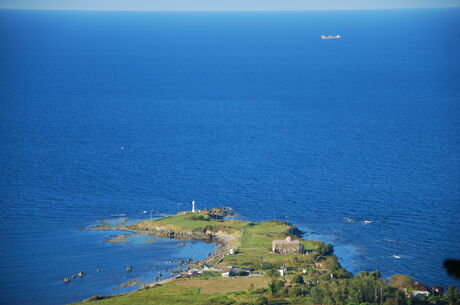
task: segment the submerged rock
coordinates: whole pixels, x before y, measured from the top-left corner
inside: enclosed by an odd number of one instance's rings
[[[133,269],[133,267],[131,266],[127,266],[126,269],[128,271],[132,271]]]
[[[126,234],[116,234],[118,235],[113,235],[106,239],[105,238],[105,242],[115,243],[126,242],[128,237],[128,235]]]
[[[70,280],[69,278],[65,278],[64,277],[63,282],[67,284],[68,282],[69,284]]]
[[[138,280],[130,280],[132,281],[127,281],[121,284],[114,288],[114,290],[118,290],[125,287],[130,287],[138,284],[141,282]]]
[[[86,275],[82,272],[78,272],[77,275],[81,277],[84,277]]]

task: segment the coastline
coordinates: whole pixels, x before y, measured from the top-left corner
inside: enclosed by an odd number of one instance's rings
[[[188,230],[177,230],[171,231],[171,227],[165,226],[157,226],[153,227],[141,225],[152,220],[142,220],[133,224],[127,225],[128,221],[124,218],[112,224],[102,221],[94,226],[82,229],[84,231],[105,231],[132,232],[140,235],[144,235],[177,240],[200,241],[208,243],[214,243],[215,247],[208,257],[199,260],[187,262],[184,258],[178,260],[183,262],[187,267],[185,271],[182,271],[177,275],[162,279],[139,284],[139,289],[154,287],[158,285],[169,283],[186,275],[187,270],[190,270],[204,264],[212,267],[221,261],[229,251],[232,246],[236,246],[237,234],[228,234],[221,231],[213,232],[209,231],[205,232],[195,232]],[[127,238],[123,238],[123,240],[115,241],[112,239],[106,239],[105,242],[126,242]],[[170,215],[155,219],[153,221],[158,221],[175,215]],[[117,295],[121,295],[131,292],[125,292]],[[99,297],[99,294],[90,298]],[[109,295],[111,297],[116,295]]]
[[[212,253],[203,259],[189,262],[182,260],[187,268],[176,275],[163,279],[139,284],[139,288],[134,291],[155,287],[170,283],[180,279],[184,279],[187,274],[187,271],[199,268],[199,266],[207,265],[210,269],[215,270],[223,269],[221,266],[217,266],[229,253],[230,249],[238,249],[241,245],[240,241],[241,235],[240,230],[231,230],[231,234],[228,230],[228,226],[217,226],[214,228],[204,227],[203,230],[189,230],[175,226],[161,224],[162,221],[179,216],[181,214],[171,215],[151,220],[142,220],[129,225],[127,219],[120,219],[119,223],[110,224],[105,221],[95,226],[83,229],[84,230],[133,232],[137,234],[179,240],[200,241],[208,243],[216,243]],[[287,232],[291,233],[298,238],[301,238],[301,232],[296,228],[285,222],[278,222],[287,228]],[[114,297],[132,293],[132,291],[114,295],[108,295],[106,296],[96,295],[84,300],[84,302]],[[247,224],[252,223],[245,221],[225,220],[221,217],[216,219],[223,223],[232,222]],[[180,216],[189,215],[186,211]]]
[[[236,301],[244,300],[244,304],[253,302],[255,297],[277,299],[286,304],[297,304],[301,298],[309,298],[311,303],[319,303],[314,295],[325,294],[337,297],[337,289],[340,285],[340,303],[348,302],[351,294],[356,303],[382,304],[386,299],[396,301],[404,297],[418,297],[412,292],[422,287],[427,293],[437,297],[435,289],[444,289],[424,285],[403,274],[396,274],[388,281],[384,279],[379,271],[361,271],[355,276],[342,267],[332,245],[316,240],[303,240],[301,230],[287,222],[274,220],[259,222],[220,219],[206,211],[194,211],[181,213],[153,220],[146,220],[125,226],[117,226],[116,230],[123,230],[142,234],[181,240],[198,240],[216,243],[215,250],[204,259],[194,261],[190,259],[177,261],[187,267],[178,271],[178,275],[140,285],[139,289],[118,295],[101,296],[97,294],[83,302],[101,301],[101,304],[131,304],[145,298],[145,304],[150,304],[152,300],[161,304],[202,304],[202,300],[222,300],[224,304],[232,304]],[[405,279],[404,286],[393,284],[401,278]],[[380,290],[380,296],[375,292]]]

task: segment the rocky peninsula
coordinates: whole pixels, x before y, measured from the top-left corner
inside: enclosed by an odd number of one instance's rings
[[[392,278],[389,282],[383,279],[378,271],[362,272],[355,276],[343,269],[333,251],[333,247],[320,241],[302,240],[302,232],[296,227],[281,221],[252,222],[226,218],[227,213],[215,213],[216,209],[193,212],[183,212],[176,215],[150,220],[144,220],[137,223],[116,226],[116,230],[126,231],[166,238],[172,238],[180,240],[199,240],[217,243],[216,251],[203,260],[183,262],[188,268],[171,278],[143,285],[139,290],[117,296],[95,296],[85,301],[100,304],[189,304],[357,304],[400,304],[408,298],[412,299],[416,297],[415,290],[421,284],[406,276],[403,286],[397,277]],[[438,304],[448,304],[442,296],[433,293],[431,302]],[[458,291],[453,288],[449,288],[452,294],[458,299]],[[421,299],[414,299],[413,304],[435,304],[417,302]],[[97,226],[95,230],[100,230],[102,226]]]

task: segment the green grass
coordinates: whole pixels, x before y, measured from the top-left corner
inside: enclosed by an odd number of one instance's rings
[[[240,293],[204,294],[200,294],[200,290],[201,289],[175,285],[174,283],[170,283],[163,285],[151,288],[143,289],[117,296],[115,296],[101,300],[87,302],[75,303],[81,305],[87,304],[108,305],[175,305],[184,304],[191,305],[214,304],[226,304],[236,300],[240,301],[245,300],[245,293]]]
[[[204,213],[196,213],[192,214],[180,214],[172,216],[162,218],[155,220],[148,220],[141,222],[145,225],[151,225],[169,227],[174,230],[191,231],[196,232],[203,231],[207,229],[221,229],[226,230],[230,233],[234,230],[240,229],[248,224],[248,222],[241,221],[237,220],[231,220],[223,221],[212,217]]]
[[[301,254],[283,255],[276,255],[271,253],[272,241],[275,239],[282,239],[296,231],[290,225],[285,222],[277,221],[270,221],[257,223],[253,223],[237,220],[222,220],[216,219],[204,213],[189,214],[180,214],[155,220],[148,220],[141,222],[142,226],[155,226],[168,227],[173,231],[183,231],[204,232],[208,230],[215,232],[220,231],[232,234],[238,239],[239,237],[239,242],[233,243],[238,245],[238,254],[224,257],[221,266],[230,265],[238,267],[246,267],[258,269],[264,261],[275,265],[288,264],[295,256],[302,256]],[[310,241],[300,240],[306,250],[314,250],[324,243],[317,241]]]
[[[291,261],[295,257],[302,257],[302,254],[288,254],[284,255],[274,254],[271,253],[272,241],[275,239],[283,239],[293,231],[291,226],[284,222],[276,221],[268,221],[259,223],[249,224],[241,228],[242,233],[241,240],[241,246],[237,255],[227,256],[223,259],[222,265],[229,265],[259,269],[262,264],[266,262],[276,265],[280,265],[284,264],[289,265]],[[323,242],[313,241],[308,241],[300,240],[306,250],[315,250]]]

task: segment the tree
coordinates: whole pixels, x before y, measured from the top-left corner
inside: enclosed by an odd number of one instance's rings
[[[298,274],[294,276],[292,280],[293,283],[299,284],[303,284],[305,283],[302,275]]]
[[[410,276],[401,274],[396,274],[391,277],[389,281],[389,285],[400,290],[402,290],[411,286],[412,286],[413,282],[413,280]]]
[[[317,252],[321,255],[325,256],[330,255],[334,252],[333,247],[331,244],[327,244],[323,243],[317,248]]]
[[[456,287],[452,286],[449,286],[445,294],[445,299],[449,305],[455,305],[460,303],[460,299],[459,292]]]
[[[269,282],[268,289],[270,295],[275,296],[279,295],[283,289],[284,287],[285,282],[281,280],[273,280]]]
[[[274,269],[273,269],[266,271],[266,273],[268,276],[272,278],[275,277],[279,276],[279,274],[278,270]]]
[[[380,271],[376,270],[375,271],[371,271],[370,274],[372,276],[377,279],[380,278],[381,278],[381,274]]]

